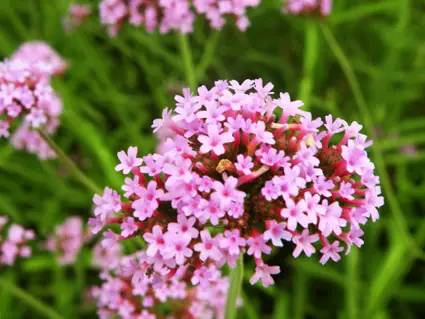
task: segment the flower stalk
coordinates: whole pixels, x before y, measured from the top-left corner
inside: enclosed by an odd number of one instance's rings
[[[74,161],[69,158],[59,145],[56,144],[46,133],[41,130],[38,130],[39,134],[45,141],[55,152],[60,160],[74,175],[76,179],[90,191],[96,193],[101,191],[99,187],[86,175],[82,172],[74,162]]]
[[[63,317],[54,310],[31,295],[11,282],[0,278],[0,287],[2,291],[6,291],[20,300],[24,303],[30,306],[35,310],[36,310],[46,318],[53,319],[63,319]]]
[[[237,305],[237,301],[242,291],[242,287],[244,268],[243,259],[243,255],[241,255],[237,262],[237,264],[235,268],[231,270],[230,277],[230,287],[229,287],[227,299],[225,311],[225,319],[235,319],[236,317]]]
[[[181,55],[183,60],[186,79],[186,81],[192,91],[196,88],[196,79],[193,61],[193,59],[188,39],[186,35],[182,33],[179,33],[178,38],[179,36],[179,43]]]

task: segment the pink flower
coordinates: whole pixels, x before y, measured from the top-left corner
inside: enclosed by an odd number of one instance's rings
[[[121,209],[121,202],[119,194],[115,191],[110,188],[106,187],[102,196],[96,194],[93,199],[93,202],[95,206],[94,210],[94,214],[99,217],[103,222],[110,216],[115,213],[119,212]]]
[[[64,27],[66,31],[71,31],[78,27],[82,24],[89,18],[92,13],[91,6],[87,4],[83,4],[73,3],[69,5],[67,13],[63,20]]]
[[[171,232],[179,236],[189,236],[189,238],[194,238],[198,237],[199,231],[194,227],[193,227],[196,221],[196,218],[192,217],[191,218],[187,218],[182,214],[181,214],[177,216],[177,223],[172,223],[168,224],[168,232]]]
[[[237,170],[245,175],[249,175],[253,172],[251,170],[254,166],[253,162],[252,161],[252,157],[248,156],[245,157],[244,155],[240,154],[237,157],[237,161],[235,164],[235,166]]]
[[[194,275],[191,279],[191,283],[194,285],[198,285],[198,284],[203,287],[206,287],[219,278],[220,274],[218,270],[214,266],[210,265],[209,267],[203,266],[194,271]]]
[[[221,258],[221,254],[219,249],[218,248],[218,244],[216,240],[217,239],[212,238],[208,230],[203,230],[205,231],[201,231],[200,235],[202,242],[198,243],[194,245],[194,250],[200,253],[200,258],[203,262],[204,261],[208,258],[210,258],[214,260],[217,260]]]
[[[331,244],[329,244],[323,247],[320,251],[323,254],[320,260],[320,264],[325,264],[329,259],[330,258],[335,262],[339,261],[341,258],[339,254],[343,249],[343,248],[339,246],[339,241],[335,241]]]
[[[308,14],[317,14],[323,16],[328,16],[331,12],[332,4],[332,0],[288,0],[285,4],[283,8],[283,12],[295,15]]]
[[[24,61],[37,69],[43,73],[51,75],[55,75],[63,73],[68,67],[68,65],[59,54],[46,43],[41,41],[30,41],[23,44],[14,52],[11,58],[13,60],[19,60]]]
[[[1,233],[5,228],[8,221],[8,218],[4,216],[0,216],[0,266],[5,265],[12,266],[19,257],[23,258],[27,258],[31,255],[32,251],[30,246],[28,245],[28,241],[33,240],[35,236],[33,231],[26,229],[20,225],[16,224],[11,224],[8,229],[6,234],[3,236]]]
[[[267,241],[271,240],[273,245],[278,247],[282,247],[283,246],[282,239],[288,241],[290,241],[292,237],[291,233],[285,230],[285,225],[282,223],[278,223],[274,220],[268,220],[270,221],[266,221],[266,225],[267,229],[264,233],[263,236],[265,241]]]
[[[186,258],[192,257],[193,251],[187,246],[191,240],[188,236],[179,236],[172,234],[167,233],[168,237],[166,237],[166,246],[162,252],[163,258],[169,259],[173,258],[178,265],[184,264]]]
[[[36,42],[30,42],[21,46],[10,59],[0,63],[0,137],[11,138],[12,146],[36,154],[41,160],[55,157],[55,153],[34,129],[42,129],[47,136],[55,133],[59,125],[59,117],[62,110],[62,102],[56,94],[50,84],[50,77],[64,70],[63,60],[55,52],[44,43]]]
[[[327,204],[327,200],[323,200],[323,204],[326,209],[323,215],[320,215],[318,228],[321,230],[324,236],[329,236],[332,232],[337,235],[342,233],[341,227],[343,227],[347,224],[346,220],[340,217],[342,213],[342,209],[336,201],[330,205]]]
[[[121,235],[124,237],[128,237],[134,234],[138,229],[137,223],[136,223],[134,218],[133,217],[129,217],[125,219],[121,225]]]
[[[199,216],[202,220],[203,221],[209,220],[212,225],[218,225],[220,219],[225,216],[225,212],[221,207],[221,205],[218,199],[211,198],[211,199],[207,201],[203,201],[201,205],[202,205],[203,209],[201,213]]]
[[[163,194],[163,190],[157,189],[157,183],[154,181],[150,181],[147,186],[147,188],[142,188],[138,189],[136,194],[139,198],[132,203],[132,207],[134,210],[134,216],[138,218],[139,220],[143,221],[148,218],[152,216],[154,212],[159,206],[158,201]]]
[[[251,132],[254,134],[256,139],[261,143],[273,145],[275,142],[272,133],[266,130],[265,124],[262,120],[258,122],[251,126]]]
[[[118,157],[120,160],[120,164],[118,164],[115,168],[116,171],[123,171],[123,174],[127,174],[135,168],[136,168],[142,165],[142,159],[137,157],[138,148],[136,147],[129,147],[127,153],[123,151],[118,152]]]
[[[256,269],[254,274],[250,279],[250,284],[253,285],[260,280],[264,287],[267,287],[275,283],[271,275],[279,274],[280,272],[280,267],[278,266],[270,266],[266,264],[262,263],[258,265],[257,264]]]
[[[137,175],[132,178],[125,178],[124,184],[122,187],[122,188],[125,192],[124,196],[127,198],[128,198],[133,195],[134,195],[138,192],[140,192],[140,187],[141,189],[140,183],[140,179]]]
[[[247,253],[248,255],[252,255],[257,259],[261,258],[262,253],[266,254],[270,254],[271,250],[272,250],[266,243],[262,236],[258,235],[254,235],[254,236],[248,238],[247,241],[248,250]]]
[[[362,246],[363,224],[379,217],[377,209],[383,204],[378,177],[374,175],[374,167],[363,151],[359,162],[354,147],[364,150],[372,144],[360,131],[362,127],[356,123],[348,124],[343,120],[326,117],[324,121],[300,109],[302,101],[291,101],[288,94],[281,94],[279,99],[273,99],[272,84],[265,84],[260,80],[246,80],[241,83],[234,81],[217,81],[212,88],[200,87],[197,95],[185,89],[182,96],[176,96],[176,111],[166,111],[166,124],[155,122],[161,145],[160,152],[144,156],[135,167],[124,159],[129,176],[123,188],[126,200],[122,203],[118,194],[111,193],[96,197],[95,218],[89,222],[97,230],[103,226],[108,226],[101,242],[105,245],[114,245],[136,234],[143,234],[144,247],[133,256],[120,262],[116,280],[105,278],[105,284],[111,284],[120,298],[111,300],[109,295],[96,297],[113,303],[117,300],[133,300],[132,296],[148,296],[134,312],[137,317],[142,309],[176,298],[185,302],[195,293],[204,294],[221,281],[220,272],[224,266],[234,267],[239,256],[243,254],[256,263],[257,268],[251,282],[261,281],[266,286],[273,283],[271,276],[280,269],[266,264],[269,254],[283,246],[283,240],[288,241],[295,258],[303,252],[309,257],[319,250],[322,262],[329,258],[337,259],[341,247],[346,246],[348,254],[352,245]],[[116,315],[120,306],[101,303],[101,307]],[[191,316],[203,318],[204,314],[190,308]],[[123,294],[120,282],[126,286],[131,280],[132,286]],[[194,284],[202,288],[194,293]],[[223,283],[220,289],[227,289]]]
[[[149,244],[146,252],[148,256],[149,256],[153,257],[165,247],[165,239],[164,235],[160,226],[156,225],[152,228],[152,233],[146,233],[142,236],[146,241]]]
[[[220,133],[216,125],[208,125],[208,135],[199,135],[198,139],[202,144],[200,149],[201,153],[207,153],[213,151],[217,155],[222,155],[225,151],[224,144],[234,141],[233,135],[229,132]]]
[[[304,250],[304,252],[308,257],[312,255],[316,250],[312,244],[313,243],[319,240],[319,236],[318,234],[314,234],[310,235],[308,229],[304,229],[301,234],[295,234],[292,239],[296,246],[293,252],[293,256],[298,257]]]
[[[102,0],[99,7],[101,23],[107,26],[109,35],[114,36],[117,34],[123,24],[127,23],[137,27],[143,27],[146,31],[151,32],[157,30],[162,33],[173,31],[184,33],[192,32],[195,19],[197,15],[205,16],[212,28],[221,29],[224,25],[228,17],[235,22],[236,26],[243,32],[249,25],[249,21],[246,14],[248,8],[257,6],[261,2],[258,0],[232,0],[225,2],[214,0],[196,0],[192,1],[186,0],[181,0],[159,1],[151,3],[146,3],[141,0],[132,0],[128,1],[120,0]],[[209,94],[201,89],[200,94]]]
[[[296,203],[291,199],[285,199],[286,207],[281,210],[281,216],[286,219],[288,229],[293,231],[297,228],[297,224],[299,224],[303,227],[306,228],[310,222],[309,218],[306,214],[306,205],[305,201],[301,199]]]
[[[80,250],[86,239],[85,236],[82,219],[80,217],[74,216],[66,219],[64,223],[56,227],[55,232],[48,237],[46,244],[47,249],[58,254],[59,263],[63,265],[68,265],[74,263]]]
[[[224,236],[220,240],[219,244],[222,249],[226,250],[232,255],[239,256],[241,251],[241,248],[245,247],[246,241],[243,237],[241,237],[239,229],[235,229],[233,230],[227,230],[224,232]]]
[[[224,184],[216,181],[213,185],[215,191],[212,195],[212,197],[217,199],[220,203],[222,208],[225,209],[233,202],[239,202],[243,200],[245,196],[246,196],[244,192],[238,190],[237,187],[238,180],[233,177],[228,177],[224,182]]]

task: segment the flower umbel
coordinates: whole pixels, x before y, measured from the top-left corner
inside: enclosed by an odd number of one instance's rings
[[[142,26],[149,32],[158,30],[162,33],[166,33],[173,30],[185,33],[192,32],[194,22],[197,15],[203,15],[208,21],[211,26],[216,29],[221,29],[226,22],[227,17],[234,19],[238,28],[244,30],[248,27],[249,21],[246,15],[247,8],[258,6],[261,0],[231,0],[227,1],[211,0],[177,0],[161,1],[155,0],[151,1],[145,0],[102,0],[99,7],[101,23],[107,26],[109,34],[113,36],[117,34],[122,25],[127,22],[132,25],[137,27]]]
[[[179,113],[166,113],[167,119],[154,122],[158,136],[166,136],[161,153],[143,156],[141,165],[123,166],[134,176],[126,181],[124,198],[107,188],[104,195],[95,197],[95,228],[127,224],[129,218],[134,218],[137,230],[133,224],[131,235],[124,237],[109,231],[106,235],[116,241],[142,235],[146,243],[146,255],[154,260],[137,283],[152,278],[152,269],[166,273],[171,279],[183,270],[187,285],[198,285],[213,276],[205,270],[218,271],[225,263],[232,268],[242,252],[251,257],[257,266],[250,283],[260,281],[266,286],[273,284],[272,276],[280,272],[280,267],[266,264],[267,255],[283,246],[292,249],[294,258],[303,253],[308,256],[320,251],[322,264],[331,259],[337,262],[343,249],[348,253],[352,245],[361,246],[362,224],[378,218],[377,208],[383,205],[383,199],[380,195],[379,178],[373,174],[374,168],[365,151],[372,143],[360,132],[361,126],[356,122],[349,124],[343,120],[327,116],[324,121],[300,109],[302,101],[291,101],[287,92],[275,100],[272,95],[273,85],[260,79],[243,81],[217,81],[212,88],[200,87],[197,95],[186,94],[176,98]],[[161,288],[149,286],[148,290],[153,297],[151,312],[155,313],[155,305],[162,301]],[[138,155],[132,154],[131,164]],[[130,312],[136,316],[141,310]],[[133,295],[136,287],[132,281]],[[119,156],[123,163],[123,152]]]
[[[61,74],[67,67],[67,63],[51,48],[43,42],[35,41],[25,43],[19,47],[10,60],[6,60],[0,63],[0,137],[11,138],[12,145],[17,149],[22,149],[35,154],[42,159],[55,158],[55,153],[35,129],[42,129],[45,133],[50,135],[55,133],[59,125],[59,117],[62,111],[62,102],[51,86],[50,81],[51,76]]]
[[[35,236],[33,231],[26,229],[20,225],[16,224],[11,224],[6,232],[6,225],[8,222],[8,217],[0,215],[0,265],[13,265],[18,257],[27,258],[31,256],[32,250],[30,246],[28,245],[28,241],[32,240]]]
[[[316,14],[322,16],[327,16],[331,13],[332,7],[332,0],[288,0],[284,5],[283,12],[295,15]]]

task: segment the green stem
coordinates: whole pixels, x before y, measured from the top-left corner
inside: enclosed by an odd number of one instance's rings
[[[403,216],[402,210],[392,185],[386,166],[380,145],[377,137],[374,131],[374,125],[372,116],[367,105],[352,67],[349,61],[330,29],[325,25],[321,23],[321,30],[331,50],[335,56],[348,82],[363,120],[367,134],[374,140],[375,145],[371,149],[379,176],[388,202],[395,222],[402,236],[415,248],[414,242],[409,233],[407,224]]]
[[[347,269],[346,274],[345,288],[346,296],[346,305],[348,317],[350,319],[354,319],[359,318],[358,299],[358,284],[359,280],[358,276],[359,256],[357,248],[352,248],[349,256],[347,257],[346,264]]]
[[[62,162],[74,175],[78,181],[86,187],[92,192],[96,193],[100,193],[101,189],[88,177],[80,170],[77,166],[53,140],[46,134],[42,130],[38,130],[40,135],[50,147],[54,150],[58,157]]]
[[[225,311],[225,319],[235,319],[237,311],[237,299],[241,294],[243,278],[244,267],[243,262],[243,255],[241,255],[237,262],[237,266],[231,270],[230,277],[230,287],[229,287],[227,299]]]
[[[306,22],[304,45],[303,75],[300,86],[299,91],[298,98],[304,102],[304,106],[307,110],[310,106],[310,102],[314,83],[313,79],[314,75],[314,69],[316,64],[318,53],[318,30],[316,21],[310,20]]]
[[[39,313],[44,315],[44,317],[52,319],[63,319],[63,317],[54,310],[31,295],[22,289],[10,282],[0,278],[0,287],[31,307],[38,311]]]
[[[295,284],[293,297],[294,303],[294,310],[293,319],[303,319],[305,316],[305,306],[307,303],[307,293],[308,277],[306,273],[301,269],[297,269],[294,276]]]
[[[178,33],[180,50],[184,65],[186,80],[191,90],[195,90],[196,86],[196,81],[194,68],[192,55],[189,44],[188,39],[186,35],[182,33]]]
[[[205,45],[203,54],[199,61],[198,65],[196,67],[196,78],[198,81],[203,79],[204,76],[206,71],[213,61],[215,56],[214,54],[215,52],[219,37],[221,33],[217,31],[213,31],[206,42],[206,45]]]

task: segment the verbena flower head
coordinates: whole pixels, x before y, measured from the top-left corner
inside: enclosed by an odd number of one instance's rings
[[[83,227],[83,222],[81,218],[76,216],[74,216],[66,219],[64,223],[57,226],[53,234],[52,234],[47,238],[46,247],[48,250],[53,252],[58,256],[59,264],[66,265],[74,263],[83,244],[87,237]]]
[[[152,1],[144,0],[102,0],[100,4],[100,14],[101,22],[107,26],[110,35],[116,35],[123,24],[128,23],[134,26],[143,26],[149,33],[157,29],[162,33],[166,33],[170,31],[177,31],[185,33],[191,32],[196,15],[204,15],[212,27],[218,29],[222,28],[226,21],[227,17],[234,19],[239,29],[245,30],[249,24],[246,14],[247,8],[257,6],[261,0],[231,0],[227,1],[211,0],[174,0],[160,1],[156,0]]]
[[[296,15],[307,15],[314,14],[322,16],[327,16],[331,13],[332,7],[332,0],[288,0],[284,3],[283,12],[286,13]]]
[[[78,27],[82,24],[91,16],[92,12],[91,6],[89,4],[71,3],[68,8],[67,14],[66,15],[63,20],[64,27],[66,31],[71,31]]]
[[[30,65],[32,69],[33,68],[39,69],[40,72],[45,73],[51,75],[56,75],[61,74],[67,69],[68,65],[66,61],[52,48],[46,43],[41,41],[30,41],[21,45],[14,53],[11,58],[13,60],[19,60],[24,61]]]
[[[55,153],[34,129],[42,129],[45,133],[50,135],[56,132],[59,125],[59,117],[62,111],[62,102],[50,84],[50,77],[63,71],[67,65],[52,49],[42,42],[29,42],[21,46],[13,55],[11,60],[6,60],[0,63],[0,137],[8,138],[11,134],[11,141],[15,148],[24,150],[37,155],[42,159],[54,158]]]
[[[324,119],[312,117],[311,113],[301,110],[302,101],[291,101],[289,93],[280,93],[278,97],[273,98],[273,85],[259,79],[242,81],[217,81],[212,88],[199,87],[195,96],[186,88],[181,96],[176,96],[176,107],[172,113],[165,111],[166,118],[154,121],[153,128],[162,137],[162,130],[174,132],[174,137],[167,137],[161,152],[138,158],[136,147],[119,154],[120,164],[115,168],[127,175],[123,186],[124,196],[107,187],[103,194],[94,196],[94,218],[89,222],[95,232],[106,226],[119,225],[119,233],[107,232],[107,240],[118,241],[142,235],[146,245],[146,256],[155,259],[154,266],[172,274],[184,267],[195,286],[198,282],[195,272],[205,267],[219,269],[226,264],[233,267],[241,254],[245,254],[256,263],[256,271],[250,282],[260,281],[265,287],[273,283],[272,275],[279,273],[279,266],[267,265],[267,255],[278,249],[291,249],[293,256],[320,254],[322,264],[330,259],[337,261],[344,250],[347,254],[352,246],[363,245],[361,228],[370,218],[374,221],[379,217],[377,208],[383,205],[378,177],[374,175],[374,166],[365,150],[372,144],[360,131],[362,126],[355,122],[349,124],[345,121],[328,115]]]
[[[14,264],[17,258],[26,258],[30,256],[32,251],[30,246],[28,245],[28,241],[34,239],[34,231],[26,229],[20,225],[16,224],[12,224],[7,227],[8,221],[8,217],[0,215],[0,265],[7,265],[9,266]]]
[[[117,317],[131,319],[151,319],[160,318],[179,319],[206,318],[224,318],[224,310],[229,283],[228,278],[222,277],[215,267],[202,267],[196,270],[191,282],[197,282],[195,287],[188,280],[188,274],[192,276],[190,270],[186,267],[180,267],[172,271],[163,265],[159,264],[156,258],[148,256],[142,251],[133,255],[122,257],[114,267],[108,267],[108,271],[104,271],[101,276],[104,281],[100,286],[91,289],[91,295],[97,302],[99,318],[112,318]],[[168,307],[163,307],[166,302],[170,303]]]

